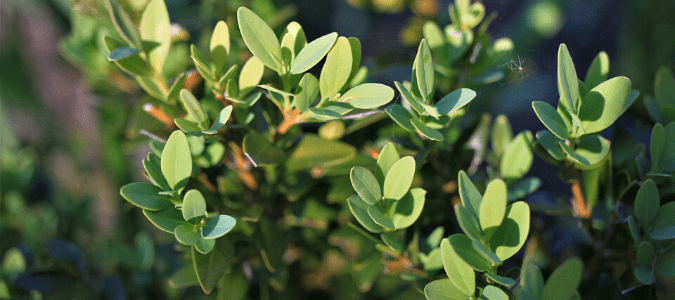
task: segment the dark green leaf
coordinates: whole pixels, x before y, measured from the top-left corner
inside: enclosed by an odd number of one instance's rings
[[[168,280],[169,285],[173,288],[182,288],[197,285],[199,284],[194,268],[194,266],[190,264],[191,265],[185,265],[180,268],[172,274]]]
[[[356,194],[348,198],[348,204],[351,211],[354,216],[361,225],[369,231],[376,233],[383,232],[384,228],[380,225],[376,223],[368,214],[368,210],[371,206],[364,201]]]
[[[651,265],[654,261],[655,255],[655,251],[654,246],[650,243],[646,241],[643,241],[638,245],[637,250],[637,257],[638,263],[645,265]]]
[[[642,228],[649,228],[649,227],[655,218],[658,212],[660,204],[660,199],[658,189],[654,181],[650,179],[645,181],[638,191],[635,200],[634,207],[636,219]]]
[[[480,204],[483,197],[472,182],[466,173],[462,169],[458,174],[458,180],[459,192],[460,196],[463,206],[470,210],[478,219]]]
[[[415,96],[402,84],[396,81],[395,80],[395,85],[406,102],[408,102],[412,108],[420,114],[426,113],[423,104],[419,98]]]
[[[650,237],[655,240],[668,240],[675,239],[675,225],[667,225],[669,226],[660,227],[652,230],[648,233],[649,237]]]
[[[374,175],[370,171],[365,168],[358,166],[351,169],[350,176],[351,182],[353,187],[359,195],[364,201],[370,205],[373,205],[382,200],[382,193],[380,185]]]
[[[190,224],[184,224],[176,227],[174,233],[176,238],[179,243],[186,245],[194,245],[200,238],[198,229],[194,225]]]
[[[202,77],[207,81],[211,82],[215,82],[216,78],[211,69],[208,63],[199,50],[195,45],[191,45],[190,48],[191,53],[191,57],[194,63],[196,68]]]
[[[221,277],[228,271],[232,262],[234,247],[228,239],[220,239],[216,241],[215,248],[207,254],[201,254],[193,248],[192,255],[193,263],[198,280],[204,292],[208,294],[211,292],[218,282]]]
[[[395,104],[387,107],[385,111],[391,118],[393,120],[400,126],[408,131],[413,132],[416,130],[411,121],[414,117],[404,108],[401,105]]]
[[[108,58],[111,61],[116,61],[124,59],[138,54],[140,51],[136,49],[126,46],[122,46],[113,50],[109,53]]]
[[[582,261],[576,258],[572,258],[567,260],[557,268],[553,272],[549,277],[544,286],[541,300],[542,299],[553,300],[568,300],[573,297],[581,281],[583,266]]]
[[[649,267],[645,265],[638,265],[633,269],[633,273],[636,279],[643,284],[649,285],[653,284],[656,280],[653,270]]]
[[[171,197],[164,195],[160,195],[159,192],[163,192],[161,188],[149,183],[143,182],[134,182],[136,183],[131,183],[124,186],[120,189],[120,194],[129,202],[141,208],[153,211],[157,211],[165,209],[172,205]]]
[[[559,144],[567,154],[571,156],[576,163],[574,167],[581,169],[592,169],[597,167],[605,161],[609,156],[610,142],[601,136],[596,134],[582,136],[577,142],[576,149],[572,150],[565,144],[561,141]]]
[[[370,217],[374,222],[383,227],[387,229],[392,230],[396,229],[396,228],[392,220],[382,211],[376,206],[371,206],[367,208],[367,212]]]
[[[249,50],[262,61],[264,65],[277,72],[281,72],[281,50],[280,45],[272,29],[258,16],[252,11],[245,7],[240,7],[237,12],[238,25],[243,39]]]
[[[428,138],[433,140],[442,141],[444,138],[441,132],[426,125],[422,123],[417,119],[413,117],[413,118],[410,119],[410,122],[414,127],[416,129],[421,133]]]
[[[250,133],[245,136],[243,142],[243,149],[248,158],[251,160],[256,167],[260,166],[276,164],[282,161],[284,157],[283,151],[270,143],[265,135],[258,133]]]
[[[668,107],[672,108],[675,107],[675,78],[670,70],[667,66],[661,66],[657,71],[655,77],[654,90],[655,98],[655,102],[661,107]]]
[[[319,82],[313,74],[307,73],[301,79],[296,90],[296,95],[293,100],[293,103],[296,108],[302,112],[306,112],[309,107],[316,99],[319,95]]]
[[[149,76],[152,72],[149,64],[138,55],[132,55],[118,60],[114,60],[116,65],[117,65],[124,71],[134,76]],[[117,49],[126,47],[132,49],[126,45],[123,42],[108,36],[104,36],[104,44],[106,49],[110,54]]]
[[[544,284],[544,279],[542,274],[540,270],[534,262],[532,257],[530,256],[525,258],[520,278],[520,286],[523,290],[527,291],[527,294],[533,298],[531,299],[542,299],[541,296],[543,292]]]
[[[491,265],[500,265],[502,264],[502,260],[498,258],[498,257],[479,240],[473,240],[471,241],[473,249],[482,257],[486,260],[490,262]],[[493,275],[498,277],[497,275],[491,274]]]
[[[575,68],[568,50],[565,44],[561,44],[558,53],[558,60],[557,77],[558,89],[563,105],[575,115],[577,112],[577,104],[579,100],[578,77]]]
[[[516,182],[508,187],[507,196],[508,201],[515,201],[513,200],[521,199],[530,194],[536,191],[541,185],[541,180],[536,177],[525,177]]]
[[[176,226],[185,225],[191,225],[185,221],[180,210],[170,207],[166,209],[161,211],[155,211],[143,210],[143,212],[148,219],[158,228],[162,230],[174,234]]]
[[[475,270],[480,272],[484,272],[490,269],[491,265],[489,261],[482,256],[474,249],[472,243],[474,242],[469,238],[462,234],[452,234],[448,239],[453,250],[460,258]]]
[[[467,236],[474,240],[480,240],[483,238],[483,234],[479,224],[479,222],[474,212],[462,205],[458,204],[459,205],[455,205],[455,212],[456,218],[461,228]]]
[[[174,122],[178,128],[189,135],[196,136],[201,136],[204,134],[203,133],[196,123],[185,119],[181,119],[177,118],[173,120],[175,121]]]
[[[171,188],[164,177],[161,170],[161,162],[159,157],[155,153],[150,152],[147,159],[143,160],[143,165],[148,175],[156,185],[160,187],[162,190],[167,191],[171,190]]]
[[[293,172],[299,170],[304,170],[319,166],[321,167],[335,165],[342,163],[348,162],[356,156],[356,149],[350,145],[339,141],[322,139],[316,135],[306,134],[305,135],[291,156],[286,162],[286,167],[288,172]],[[322,151],[316,151],[316,149],[322,149]]]
[[[671,276],[671,277],[675,276],[675,258],[671,257],[658,257],[654,265],[654,271],[662,275],[667,276]]]
[[[669,225],[675,225],[675,202],[670,202],[665,204],[660,207],[656,216],[652,224],[652,228],[658,228],[663,227]]]
[[[130,46],[137,49],[141,49],[142,48],[140,35],[133,22],[128,14],[120,4],[117,0],[105,0],[105,4],[111,19],[113,25],[124,41]]]

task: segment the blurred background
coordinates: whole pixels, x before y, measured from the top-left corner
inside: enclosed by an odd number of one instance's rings
[[[157,234],[142,218],[137,218],[119,195],[119,188],[126,183],[141,180],[141,159],[148,151],[145,138],[137,133],[151,122],[137,106],[139,89],[135,82],[120,72],[100,50],[102,31],[96,21],[106,13],[101,0],[11,0],[0,2],[0,165],[0,279],[0,296],[9,288],[6,282],[14,282],[26,299],[91,299],[86,295],[100,295],[106,299],[154,299],[158,297],[181,298],[182,290],[169,284],[166,277],[155,275],[176,269],[178,263],[173,252],[173,236]],[[627,76],[642,94],[653,94],[654,75],[660,65],[675,67],[675,1],[668,0],[485,0],[486,13],[495,17],[488,30],[493,38],[510,37],[516,46],[513,55],[504,67],[509,71],[505,79],[481,90],[470,108],[472,113],[485,111],[494,114],[508,114],[515,132],[544,129],[531,109],[530,101],[557,102],[556,63],[558,44],[567,43],[581,79],[598,51],[607,51],[611,61],[610,76]],[[433,19],[442,24],[448,24],[447,0],[166,0],[171,22],[180,24],[190,35],[189,42],[204,46],[216,21],[234,17],[234,8],[248,4],[277,30],[293,19],[302,24],[309,41],[332,31],[361,39],[365,64],[371,68],[371,80],[388,84],[410,78],[410,70],[425,21]],[[542,178],[543,188],[532,197],[566,197],[567,189],[539,159],[530,174]],[[650,123],[646,120],[643,127],[632,125],[648,118],[640,98],[620,121],[618,128],[633,132],[640,141],[647,142]],[[174,68],[185,69],[192,67],[186,42],[183,50],[176,51],[180,61]],[[24,270],[44,268],[45,272],[25,277]],[[55,267],[73,276],[49,276]],[[143,7],[144,0],[127,0],[126,5]]]

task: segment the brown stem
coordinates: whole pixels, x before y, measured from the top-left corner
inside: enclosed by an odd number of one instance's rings
[[[232,150],[233,159],[239,176],[242,181],[249,189],[254,190],[258,190],[258,184],[250,170],[248,162],[244,155],[244,153],[240,147],[234,142],[230,141],[228,145],[229,145]]]
[[[572,182],[572,190],[574,197],[572,200],[572,205],[575,216],[584,219],[590,219],[592,214],[591,208],[587,207],[583,192],[581,187],[580,180],[577,179]]]
[[[164,124],[166,128],[172,130],[176,128],[173,118],[172,118],[155,105],[150,103],[146,103],[143,107],[144,110],[149,114]]]

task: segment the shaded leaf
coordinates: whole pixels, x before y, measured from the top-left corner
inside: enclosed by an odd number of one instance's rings
[[[500,165],[500,172],[505,181],[510,182],[520,179],[530,170],[533,161],[532,142],[533,138],[531,132],[526,130],[517,135],[509,144],[502,158]]]
[[[148,59],[150,63],[157,72],[161,72],[167,57],[171,43],[171,28],[168,12],[164,0],[150,0],[144,9],[141,17],[139,27],[140,37],[143,43],[150,43],[154,45],[151,49],[144,47],[148,55]]]
[[[179,243],[186,245],[194,245],[200,238],[198,229],[196,229],[194,225],[190,224],[184,224],[176,227],[174,233],[176,238]]]
[[[230,52],[230,38],[229,27],[225,21],[219,21],[216,25],[212,34],[209,47],[213,61],[219,71],[226,62],[228,56]]]
[[[467,104],[476,97],[476,92],[470,89],[464,88],[453,91],[445,96],[438,102],[433,106],[437,108],[439,114],[443,115],[460,108]]]
[[[189,190],[185,195],[183,200],[182,209],[182,214],[185,220],[189,221],[195,218],[200,218],[206,216],[206,203],[204,198],[202,194],[197,190]]]
[[[583,100],[580,106],[578,115],[584,130],[586,134],[602,131],[613,124],[623,111],[624,106],[631,91],[631,83],[629,79],[625,77],[615,77],[598,85],[589,92]]]
[[[261,80],[263,76],[264,70],[264,66],[260,59],[256,56],[252,56],[254,57],[249,58],[246,63],[242,67],[239,76],[238,85],[240,98],[247,94],[257,87]]]
[[[213,218],[208,220],[204,225],[201,230],[201,236],[205,239],[214,239],[222,236],[228,233],[236,224],[236,219],[230,216],[221,214]]]
[[[419,218],[425,203],[425,197],[426,191],[421,188],[411,188],[400,200],[393,203],[390,208],[390,213],[392,216],[392,222],[396,229],[403,229],[409,227]]]
[[[583,266],[582,261],[576,258],[572,258],[567,260],[555,269],[546,282],[543,289],[542,299],[558,300],[571,299],[574,295],[581,281]]]
[[[350,176],[351,182],[353,187],[362,199],[368,204],[373,205],[382,200],[382,195],[381,188],[376,178],[370,171],[365,168],[358,166],[351,169]]]
[[[386,107],[385,111],[391,118],[393,120],[400,126],[406,130],[412,132],[416,130],[411,121],[414,118],[403,106],[396,104]]]
[[[217,284],[219,280],[229,269],[232,262],[234,247],[228,239],[220,239],[216,241],[215,248],[207,254],[201,254],[193,247],[192,254],[193,263],[198,280],[203,291],[207,294],[209,294]]]
[[[245,136],[243,142],[243,150],[248,158],[249,158],[256,167],[261,166],[276,164],[282,161],[285,155],[282,150],[270,143],[265,135],[253,132],[255,133],[250,133]]]
[[[578,77],[575,68],[568,50],[565,44],[561,44],[558,53],[558,60],[557,77],[558,89],[561,99],[563,105],[574,114],[577,112],[577,104],[579,100]]]
[[[609,71],[609,58],[606,52],[602,51],[596,56],[592,62],[586,75],[584,83],[585,83],[587,89],[590,90],[606,80],[607,80]]]
[[[456,287],[450,279],[442,279],[433,281],[426,285],[424,289],[424,293],[427,299],[432,300],[469,300],[469,295],[473,295],[473,292],[469,294],[465,293],[461,290]]]
[[[657,215],[660,205],[660,199],[658,189],[654,181],[650,179],[645,181],[638,191],[635,200],[634,207],[636,219],[642,228],[649,228],[649,227]]]
[[[566,127],[565,123],[561,116],[558,114],[557,110],[547,103],[538,101],[534,101],[532,104],[534,110],[538,117],[545,126],[554,134],[560,139],[564,140],[569,138],[569,133],[570,129]]]
[[[302,112],[305,112],[313,103],[319,95],[319,82],[313,74],[307,73],[301,79],[296,90],[296,95],[293,100],[293,103],[296,108]]]
[[[471,181],[465,171],[461,170],[458,174],[458,178],[459,192],[462,203],[464,207],[465,207],[475,214],[476,218],[479,216],[479,212],[480,204],[482,200],[482,196],[475,186]]]
[[[415,170],[415,161],[412,157],[408,156],[400,159],[390,168],[385,178],[383,189],[383,195],[386,199],[399,200],[407,193],[411,185]]]
[[[120,189],[120,193],[127,201],[141,208],[153,211],[157,211],[165,209],[172,204],[170,196],[158,194],[163,191],[161,188],[149,183],[143,182],[134,182],[136,183],[131,183],[124,186]]]
[[[368,210],[371,206],[364,201],[356,194],[349,197],[347,202],[352,213],[359,223],[370,232],[378,233],[384,231],[384,227],[376,223],[368,214]]]
[[[161,211],[157,211],[143,210],[144,215],[158,228],[162,230],[173,234],[175,232],[175,228],[181,225],[191,225],[185,221],[180,210],[170,207]]]
[[[453,285],[461,292],[466,295],[473,295],[475,291],[475,274],[473,268],[460,257],[456,252],[454,248],[450,243],[450,240],[446,238],[441,241],[441,251],[444,269]],[[452,235],[456,237],[460,235]]]
[[[507,294],[502,290],[494,286],[490,285],[489,285],[484,288],[482,293],[481,295],[481,299],[488,300],[508,300],[509,298]]]
[[[512,204],[507,207],[506,216],[504,220],[496,231],[492,236],[490,242],[491,250],[502,260],[506,260],[518,252],[525,242],[529,233],[530,217],[530,210],[528,205],[521,201]]]

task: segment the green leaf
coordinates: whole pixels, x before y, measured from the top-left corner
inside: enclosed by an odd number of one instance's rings
[[[148,44],[153,44],[152,48],[148,47],[144,47],[148,55],[148,59],[150,63],[157,72],[161,72],[167,57],[171,43],[171,28],[168,12],[164,0],[150,0],[144,9],[140,20],[139,31],[142,42]]]
[[[238,85],[239,91],[240,96],[246,95],[258,86],[263,76],[264,70],[264,66],[260,59],[256,56],[253,56],[243,65],[239,75]]]
[[[526,130],[517,135],[509,144],[502,158],[500,165],[500,172],[505,181],[512,182],[522,178],[530,169],[533,161],[532,142],[533,138],[531,132]]]
[[[133,54],[129,56],[127,55],[139,51],[126,45],[123,42],[108,36],[104,36],[104,45],[109,54],[108,59],[114,60],[115,64],[124,71],[134,76],[149,76],[152,72],[149,64],[138,55]],[[120,52],[113,54],[114,51],[120,51]]]
[[[136,182],[125,185],[120,190],[121,196],[131,203],[141,208],[153,211],[157,211],[165,209],[172,204],[170,196],[158,194],[163,191],[161,188],[149,183],[143,182]]]
[[[386,199],[399,200],[407,193],[411,185],[415,171],[415,159],[409,156],[407,156],[398,160],[389,170],[385,178],[383,189],[383,195]]]
[[[405,100],[405,101],[409,103],[412,108],[420,114],[421,114],[425,113],[425,109],[420,99],[412,94],[404,85],[396,81],[394,82],[396,87],[399,91],[401,95]],[[435,113],[438,114],[438,112]]]
[[[675,239],[675,225],[669,225],[667,226],[660,227],[652,230],[648,233],[649,237],[655,240],[668,240]]]
[[[262,63],[269,68],[279,73],[281,72],[281,50],[280,45],[272,29],[258,16],[252,11],[245,7],[240,7],[237,12],[238,25],[243,39],[246,45],[253,55],[259,58]]]
[[[606,128],[612,125],[621,114],[625,104],[631,91],[631,83],[629,79],[625,77],[615,77],[600,84],[591,90],[586,96],[581,103],[578,115],[584,130],[586,134],[602,131]]]
[[[189,190],[185,195],[183,200],[182,209],[182,215],[186,221],[190,221],[196,218],[200,218],[206,216],[206,203],[204,198],[202,194],[197,190]]]
[[[658,189],[654,181],[648,178],[642,185],[638,191],[635,199],[634,208],[635,217],[642,228],[649,228],[651,224],[656,217],[659,210],[660,200]]]
[[[305,134],[303,138],[295,149],[291,156],[286,162],[287,172],[294,172],[300,170],[304,170],[316,167],[326,167],[347,162],[356,157],[356,149],[352,146],[346,143],[334,140],[326,140],[311,134]],[[316,151],[316,149],[322,149],[322,151]]]
[[[483,290],[481,297],[481,299],[488,300],[508,300],[509,298],[507,294],[502,290],[494,286],[490,285],[487,285]]]
[[[374,175],[370,171],[365,168],[358,166],[351,168],[350,176],[351,182],[353,187],[361,198],[370,205],[373,205],[382,200],[382,194],[380,185]]]
[[[190,148],[186,137],[184,133],[180,131],[174,131],[169,138],[162,152],[161,159],[161,170],[170,187],[176,191],[180,191],[184,188],[192,173],[192,158],[190,152]]]
[[[633,273],[636,279],[643,284],[649,285],[653,284],[656,280],[655,276],[654,275],[653,269],[645,265],[638,265],[633,269]]]
[[[450,279],[442,279],[433,281],[426,285],[424,289],[424,293],[427,299],[432,300],[469,300],[469,295],[473,295],[473,291],[469,294],[465,293],[456,287]]]
[[[229,27],[225,21],[219,21],[216,25],[212,34],[210,42],[210,50],[213,61],[216,66],[218,70],[222,69],[227,60],[227,58],[230,52],[230,38]]]
[[[667,276],[671,276],[671,277],[675,276],[675,258],[671,257],[658,257],[654,265],[654,271],[662,275]]]
[[[661,66],[657,71],[655,78],[654,87],[655,101],[660,107],[664,107],[675,108],[675,79],[670,69],[666,66]]]
[[[2,263],[2,270],[3,275],[8,276],[10,280],[14,280],[18,276],[26,272],[26,260],[23,255],[19,248],[14,247],[8,249],[4,255]]]
[[[124,9],[117,0],[105,0],[106,9],[107,9],[114,27],[126,43],[133,48],[140,49],[142,47],[140,35],[128,13]]]
[[[472,182],[468,176],[465,171],[461,170],[458,174],[458,182],[460,198],[463,205],[465,207],[475,214],[476,218],[479,216],[479,210],[481,203],[483,197]]]
[[[447,275],[454,286],[465,295],[473,295],[475,291],[475,276],[474,269],[458,255],[455,249],[451,244],[449,239],[447,238],[442,240],[441,245],[441,249],[443,265]],[[460,235],[453,235],[450,237],[457,236],[462,236]]]
[[[675,225],[675,202],[671,202],[664,204],[660,207],[656,216],[652,224],[652,227],[655,228],[663,227],[669,225]]]
[[[194,244],[195,250],[202,254],[208,254],[215,247],[216,241],[215,239],[206,239],[200,236],[199,237],[196,243]]]
[[[602,51],[595,57],[586,75],[584,83],[589,91],[601,83],[607,80],[609,71],[609,58],[606,52]]]
[[[361,68],[359,67],[361,62],[361,44],[358,38],[353,37],[349,37],[348,40],[349,41],[352,55],[352,63],[351,72],[348,81],[352,87],[357,85],[364,81],[367,74],[367,69],[365,66]],[[361,79],[358,78],[358,74],[364,77]],[[366,75],[363,75],[365,70]]]
[[[136,49],[126,46],[121,46],[111,51],[108,56],[108,60],[112,61],[116,61],[124,59],[138,54],[140,51]]]
[[[490,242],[491,250],[502,260],[506,260],[515,254],[524,244],[528,236],[530,224],[530,211],[529,207],[526,203],[519,201],[508,206],[506,212],[506,217],[497,230],[492,236]]]
[[[307,73],[301,79],[296,90],[296,95],[294,98],[293,103],[296,108],[302,112],[306,112],[309,107],[316,99],[319,95],[319,82],[313,74]]]
[[[395,146],[393,143],[387,143],[382,149],[379,154],[377,160],[377,166],[375,175],[381,187],[384,185],[385,177],[391,168],[400,158]]]
[[[367,83],[356,86],[345,93],[336,101],[348,103],[356,108],[363,109],[372,109],[377,108],[387,103],[393,99],[394,95],[394,90],[386,85],[375,83]]]
[[[453,249],[458,256],[465,262],[475,270],[480,272],[484,272],[490,269],[491,265],[489,261],[482,256],[474,249],[472,245],[473,241],[465,235],[461,234],[453,234],[448,238]]]
[[[190,264],[191,265],[184,265],[172,274],[168,280],[169,285],[173,288],[181,288],[193,286],[199,284],[195,273],[194,266]]]
[[[479,208],[479,218],[480,224],[486,238],[489,239],[503,221],[506,212],[507,198],[507,190],[506,185],[501,179],[496,179],[489,183],[483,196]]]
[[[414,118],[403,106],[396,104],[386,107],[385,111],[390,117],[393,120],[400,126],[406,130],[411,132],[415,132],[415,128],[411,122],[411,120]]]
[[[468,104],[472,100],[476,97],[476,92],[470,89],[464,88],[453,91],[445,96],[438,102],[433,106],[437,108],[439,114],[445,115]]]
[[[541,296],[543,292],[544,284],[544,279],[542,274],[540,270],[534,262],[532,257],[528,255],[525,259],[521,273],[520,278],[520,286],[534,299],[544,299]]]
[[[572,150],[562,141],[558,143],[562,148],[577,164],[575,164],[575,168],[586,170],[596,168],[606,160],[609,156],[610,142],[599,135],[595,134],[591,135],[587,135],[580,138],[577,142],[576,149]]]
[[[211,131],[215,131],[216,132],[226,124],[230,117],[233,109],[233,105],[229,105],[221,110],[214,121],[214,122],[211,127]]]
[[[196,229],[194,225],[190,224],[184,224],[176,227],[174,233],[176,238],[179,243],[186,245],[194,245],[200,238],[199,234],[198,229]]]
[[[159,86],[156,81],[148,77],[137,76],[136,79],[141,87],[151,96],[157,99],[164,99],[165,95],[161,88]]]
[[[198,125],[202,129],[206,129],[208,125],[209,120],[200,103],[192,94],[191,92],[186,89],[182,89],[180,92],[180,96],[182,103],[189,115]]]
[[[515,201],[513,200],[521,199],[530,194],[536,191],[541,185],[541,180],[536,177],[525,177],[516,182],[508,187],[507,196],[508,201]]]
[[[364,201],[356,194],[349,197],[347,202],[352,213],[359,223],[367,230],[374,233],[384,232],[384,227],[378,224],[368,215],[368,210],[371,206]]]
[[[144,215],[158,228],[162,230],[173,234],[175,232],[175,228],[181,225],[192,225],[187,222],[184,219],[181,212],[177,208],[170,207],[166,209],[161,211],[157,211],[143,210]]]
[[[554,134],[560,139],[565,140],[569,138],[569,133],[571,130],[566,125],[562,117],[558,114],[557,110],[547,103],[538,101],[534,101],[532,104],[534,110],[538,117],[545,126]]]
[[[339,37],[332,48],[328,53],[327,57],[320,74],[320,91],[322,100],[331,98],[338,93],[346,84],[349,78],[351,71],[353,58],[352,56],[351,47],[348,39],[344,37]]]
[[[461,228],[467,236],[468,236],[473,240],[480,240],[484,237],[478,220],[475,213],[468,208],[459,204],[454,206],[456,218]]]
[[[211,82],[215,82],[217,77],[213,74],[209,65],[199,50],[195,45],[191,45],[190,48],[191,53],[191,57],[195,66],[199,73],[206,81]]]
[[[563,105],[573,114],[577,114],[577,104],[580,99],[579,97],[578,80],[577,74],[569,52],[565,44],[561,44],[558,53],[558,62],[557,77],[558,89]]]
[[[234,247],[231,242],[226,239],[220,239],[216,241],[215,248],[207,254],[201,254],[193,247],[192,254],[193,264],[201,287],[206,294],[210,293],[216,285],[221,277],[230,269],[232,262],[234,251]]]
[[[392,222],[396,229],[403,229],[411,226],[419,217],[424,206],[426,190],[419,188],[411,188],[400,200],[393,203],[390,208],[390,213],[392,216]]]
[[[633,215],[629,215],[628,218],[629,229],[632,237],[636,244],[640,242],[640,230],[635,219]]]
[[[620,115],[626,112],[638,98],[640,94],[640,92],[636,90],[631,90],[630,94],[629,94],[628,98],[625,103],[620,114]]]
[[[368,216],[376,223],[381,226],[387,229],[392,230],[396,229],[396,228],[392,220],[387,216],[386,216],[384,212],[380,210],[380,208],[376,206],[369,206],[367,209]]]
[[[637,250],[637,260],[639,264],[650,265],[654,262],[655,255],[655,251],[654,246],[650,243],[646,241],[643,241],[638,245]]]
[[[422,123],[417,119],[416,118],[412,118],[411,117],[410,122],[415,128],[416,129],[426,137],[433,140],[442,141],[444,138],[441,132],[426,125]]]
[[[203,134],[201,130],[196,123],[185,119],[181,119],[177,118],[178,119],[174,119],[174,122],[179,129],[188,134],[194,136],[199,136],[203,135]]]
[[[512,130],[507,117],[504,115],[499,115],[495,120],[491,134],[491,140],[492,148],[497,157],[502,157],[502,156],[508,145],[511,141],[513,137]]]
[[[561,161],[565,159],[565,153],[560,144],[560,143],[564,142],[547,130],[542,130],[537,132],[537,139],[540,144],[546,151],[550,156],[556,160]]]
[[[161,171],[161,162],[159,157],[153,152],[148,153],[148,158],[143,160],[143,165],[148,175],[156,185],[160,187],[161,189],[166,191],[171,190],[171,188],[164,177]]]
[[[660,124],[656,124],[653,128],[651,135],[650,144],[650,154],[652,165],[652,170],[659,170],[660,163],[663,156],[666,151],[666,133],[664,127]]]
[[[422,33],[425,40],[427,41],[430,48],[433,52],[434,56],[442,60],[447,56],[448,52],[448,47],[445,36],[440,27],[433,21],[428,21],[424,24]]]
[[[306,72],[318,63],[328,53],[338,36],[339,35],[334,32],[316,39],[305,46],[298,54],[295,58],[291,66],[291,74],[298,74]]]
[[[243,150],[248,158],[252,161],[255,167],[276,164],[282,161],[285,155],[283,151],[270,143],[266,136],[260,133],[253,132],[246,135],[243,141]]]
[[[341,119],[342,115],[339,113],[331,110],[327,110],[314,107],[308,109],[308,111],[312,113],[312,117],[322,121],[326,121],[333,120]]]
[[[169,101],[171,104],[178,96],[179,98],[179,93],[182,88],[185,81],[186,77],[185,73],[181,73],[170,87],[168,95],[167,95],[165,100]]]
[[[495,265],[500,265],[502,264],[502,260],[501,260],[489,249],[479,240],[473,240],[471,241],[473,249],[483,258],[488,261],[494,266]],[[491,274],[497,277],[501,277],[493,274]]]
[[[572,258],[567,260],[557,268],[553,272],[549,277],[544,286],[541,300],[542,299],[553,300],[568,300],[573,297],[581,281],[583,266],[582,261],[576,258]]]
[[[434,68],[430,50],[427,41],[423,39],[420,44],[418,50],[413,66],[417,82],[418,88],[423,98],[425,103],[429,103],[433,94],[434,88]]]
[[[236,219],[230,216],[221,214],[213,218],[208,220],[204,225],[201,230],[201,234],[204,239],[215,239],[220,237],[228,233],[236,224]]]

